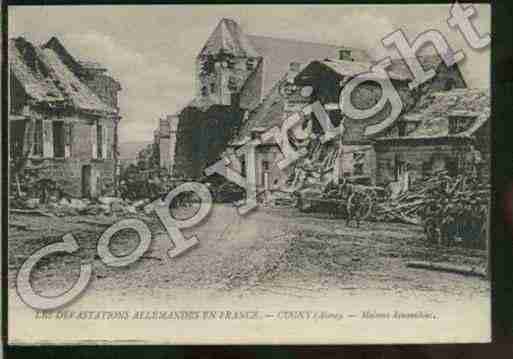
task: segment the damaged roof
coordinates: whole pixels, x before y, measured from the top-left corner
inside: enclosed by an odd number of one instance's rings
[[[337,58],[339,55],[339,50],[343,48],[337,45],[309,42],[290,39],[286,39],[262,36],[248,35],[248,37],[260,55],[264,57],[264,68],[263,73],[264,77],[263,84],[263,94],[269,93],[276,82],[280,80],[285,72],[289,70],[290,64],[294,62],[304,66],[313,61],[328,58]],[[355,60],[368,60],[368,55],[362,50],[358,50],[357,57]]]
[[[321,61],[316,60],[309,63],[298,75],[298,79],[305,79],[311,76],[316,76],[317,71],[320,69],[327,69],[334,72],[340,76],[349,78],[357,76],[364,73],[370,72],[371,68],[374,64],[372,62],[364,61],[356,61],[332,59],[328,58]],[[400,81],[410,81],[411,79],[408,73],[403,73],[402,68],[394,69],[391,64],[386,70],[390,79]]]
[[[39,49],[40,57],[43,62],[52,70],[51,75],[56,83],[60,84],[59,88],[65,97],[69,98],[78,109],[89,111],[97,111],[111,113],[117,112],[112,107],[101,101],[99,97],[86,85],[76,77],[72,71],[60,60],[58,56],[53,50],[47,48],[45,49]]]
[[[448,137],[467,137],[471,136],[488,121],[490,114],[490,94],[489,90],[483,89],[455,89],[450,91],[444,92],[429,93],[423,96],[413,110],[404,116],[419,121],[418,127],[406,136],[400,137],[381,137],[376,140],[401,139],[418,139]],[[449,133],[449,116],[465,116],[474,117],[474,119],[464,131],[451,135]]]
[[[45,102],[52,103],[65,101],[65,99],[50,78],[46,78],[36,70],[38,60],[36,49],[33,45],[22,38],[10,39],[8,44],[9,48],[9,60],[10,70],[23,88],[28,96],[37,102]]]
[[[184,109],[188,107],[192,107],[205,111],[211,106],[212,106],[216,103],[211,100],[211,99],[207,97],[199,96],[200,97],[196,97],[188,103],[188,104],[184,106]]]
[[[344,60],[331,59],[327,59],[319,63],[321,63],[337,73],[343,76],[356,76],[363,73],[370,71],[373,64],[369,62],[360,62]],[[401,71],[396,71],[394,68],[393,70],[392,65],[386,69],[388,74],[391,79],[396,80],[403,81],[410,80],[410,76]]]
[[[283,97],[280,93],[280,88],[287,80],[286,76],[284,76],[276,83],[268,94],[256,108],[249,112],[248,117],[242,126],[236,138],[232,142],[233,146],[245,142],[251,138],[251,133],[253,130],[264,131],[270,129],[275,126],[281,127],[284,117],[285,101]]]
[[[370,68],[377,63],[376,62],[360,61],[355,61],[341,60],[329,58],[319,62],[342,76],[356,76],[362,73],[370,71]],[[392,59],[390,64],[386,69],[387,72],[390,78],[394,80],[405,81],[409,81],[414,78],[405,60],[401,59]],[[429,55],[420,55],[416,57],[426,72],[427,71],[432,69],[436,70],[443,62],[440,56],[433,54]]]
[[[410,80],[412,80],[414,77],[410,71],[408,65],[404,59],[392,59],[391,64],[387,69],[388,73],[393,72]],[[417,59],[422,66],[425,71],[432,70],[437,70],[438,68],[443,62],[442,58],[436,54],[427,54],[425,55],[417,55]]]
[[[59,49],[63,48],[56,38],[52,38],[45,46],[36,47],[23,38],[9,39],[9,49],[10,69],[13,73],[14,77],[18,80],[28,96],[38,102],[46,102],[50,103],[58,101],[69,104],[80,110],[113,114],[117,111],[105,103],[84,83],[78,78],[69,66],[71,64],[81,66],[66,52],[58,53]],[[65,55],[65,63],[61,57]]]

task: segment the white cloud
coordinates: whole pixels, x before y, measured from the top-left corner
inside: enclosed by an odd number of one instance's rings
[[[150,137],[157,119],[167,113],[172,113],[177,111],[190,100],[193,94],[193,66],[181,68],[171,63],[157,63],[141,53],[120,44],[112,37],[95,31],[85,33],[65,35],[62,40],[65,45],[73,55],[79,58],[100,62],[108,68],[114,77],[121,81],[122,89],[119,95],[120,108],[123,119],[120,129],[120,141],[139,140]]]

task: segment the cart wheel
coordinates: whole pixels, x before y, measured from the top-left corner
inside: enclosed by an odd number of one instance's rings
[[[373,205],[373,201],[371,197],[368,193],[355,191],[351,194],[346,205],[348,218],[362,220],[364,220],[368,218],[372,210]]]

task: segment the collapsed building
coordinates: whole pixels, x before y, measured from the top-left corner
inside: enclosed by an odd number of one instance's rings
[[[262,133],[275,126],[281,127],[284,121],[293,113],[299,113],[305,106],[316,103],[322,106],[324,114],[335,128],[343,123],[344,132],[340,138],[321,144],[318,138],[322,131],[315,113],[303,117],[303,128],[311,131],[305,140],[294,139],[294,130],[288,138],[297,146],[309,149],[307,155],[291,168],[283,171],[275,164],[282,156],[280,148],[276,142],[268,142],[258,146],[256,156],[256,180],[258,189],[281,190],[286,182],[294,188],[300,182],[311,179],[314,184],[324,185],[331,181],[337,182],[343,178],[366,185],[385,185],[398,180],[406,170],[408,161],[392,155],[392,163],[386,159],[391,156],[393,143],[408,141],[402,148],[414,162],[407,167],[411,170],[423,167],[425,171],[412,173],[411,179],[421,178],[443,168],[422,163],[437,161],[431,157],[443,156],[448,162],[452,161],[460,143],[473,141],[468,131],[468,140],[463,140],[463,133],[451,138],[443,153],[437,143],[444,140],[437,138],[448,134],[441,131],[432,135],[429,155],[415,138],[432,122],[435,114],[439,117],[467,108],[468,102],[473,102],[473,108],[481,113],[479,123],[483,124],[488,119],[489,107],[489,96],[477,97],[482,101],[475,101],[476,94],[487,92],[479,90],[469,90],[456,64],[448,68],[439,57],[434,55],[418,56],[425,69],[436,69],[436,76],[414,92],[407,87],[412,78],[403,61],[395,60],[387,70],[392,84],[400,96],[403,105],[402,112],[394,123],[383,126],[383,121],[390,113],[392,105],[388,104],[380,111],[367,119],[353,119],[342,113],[339,104],[339,96],[344,86],[354,77],[371,69],[372,62],[356,61],[350,57],[311,62],[299,70],[290,72],[281,79],[256,109],[250,113],[249,118],[234,141],[230,143],[227,153],[235,168],[243,172],[243,157],[234,156],[235,150],[253,138],[259,138]],[[377,82],[367,81],[355,88],[351,93],[353,106],[362,109],[373,107],[381,98],[381,87]],[[427,107],[427,103],[434,102],[433,98],[450,99],[437,103],[436,110]],[[482,140],[478,150],[486,152],[487,141]],[[469,127],[473,119],[468,120]]]
[[[48,180],[54,182],[62,193],[71,197],[94,197],[114,192],[116,185],[117,127],[120,120],[118,101],[118,93],[121,89],[120,84],[108,74],[107,69],[96,63],[79,61],[72,56],[55,36],[42,46],[36,46],[21,37],[9,40],[10,99],[9,110],[10,150],[10,162],[15,176],[23,169],[30,170],[35,177],[34,181]]]

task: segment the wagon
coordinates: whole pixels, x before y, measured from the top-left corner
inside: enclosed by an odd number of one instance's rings
[[[385,191],[382,187],[362,185],[345,181],[340,184],[330,183],[324,186],[320,185],[314,186],[294,192],[297,200],[296,207],[303,212],[327,212],[334,216],[349,219],[364,220],[368,218],[372,212],[374,204],[385,195]]]

